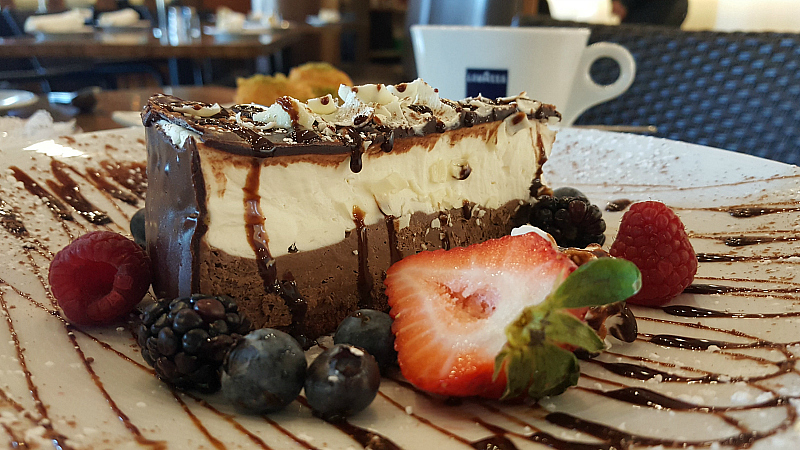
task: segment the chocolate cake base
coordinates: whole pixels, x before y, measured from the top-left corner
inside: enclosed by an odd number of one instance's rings
[[[524,202],[512,201],[497,209],[485,209],[472,205],[435,214],[416,213],[403,223],[403,219],[388,216],[384,222],[356,228],[337,244],[314,250],[288,254],[275,258],[278,278],[284,289],[282,295],[266,287],[255,258],[234,257],[218,249],[211,248],[203,240],[199,250],[199,270],[200,292],[212,294],[228,294],[237,300],[241,310],[256,327],[283,327],[296,336],[311,338],[333,331],[343,319],[353,311],[362,307],[384,310],[388,307],[383,284],[385,272],[391,264],[408,255],[423,251],[470,245],[506,235],[526,217]]]

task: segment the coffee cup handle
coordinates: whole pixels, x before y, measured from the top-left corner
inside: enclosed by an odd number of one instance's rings
[[[564,111],[568,112],[562,117],[561,123],[566,126],[571,125],[584,111],[593,106],[619,96],[629,88],[635,76],[636,68],[635,60],[629,51],[623,46],[608,42],[598,42],[585,48],[579,66],[572,88],[567,106]],[[590,74],[590,68],[595,61],[606,56],[616,61],[620,67],[620,74],[617,80],[609,85],[600,85],[593,81]]]

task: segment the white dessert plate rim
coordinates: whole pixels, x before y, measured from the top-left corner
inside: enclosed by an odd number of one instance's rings
[[[48,240],[29,239],[27,247],[0,233],[0,250],[8,261],[0,261],[0,302],[10,304],[0,327],[0,358],[8,361],[6,370],[0,371],[0,388],[26,409],[36,411],[25,376],[10,368],[17,356],[7,325],[12,324],[56,431],[86,447],[137,447],[136,441],[164,440],[168,449],[216,445],[217,440],[229,448],[252,447],[258,438],[272,448],[302,448],[302,441],[316,448],[359,448],[347,434],[319,420],[297,402],[278,414],[262,417],[236,414],[219,395],[207,397],[208,404],[170,391],[148,372],[127,329],[111,327],[72,333],[89,362],[82,362],[73,350],[65,326],[5,284],[31,292],[38,305],[50,305],[41,286],[47,278],[45,246],[54,252],[67,239],[64,229],[79,235],[96,228],[78,216],[75,223],[44,227]],[[730,205],[800,201],[800,168],[727,151],[649,137],[568,128],[561,131],[544,175],[552,186],[575,185],[602,207],[607,199],[662,200],[676,208],[693,236],[698,252],[722,252],[726,248],[712,232],[758,231],[772,220],[778,227],[800,227],[800,213],[794,211],[762,218],[736,219],[722,211]],[[655,437],[667,433],[691,433],[696,422],[700,435],[721,439],[735,430],[713,413],[633,407],[590,393],[591,389],[615,389],[616,383],[655,390],[692,404],[755,403],[768,391],[722,383],[697,385],[640,381],[609,375],[588,362],[585,374],[601,378],[581,377],[581,388],[540,402],[544,411],[523,405],[489,405],[503,409],[499,415],[479,400],[467,400],[456,406],[417,393],[400,382],[386,381],[371,408],[348,420],[353,425],[390,438],[403,448],[452,448],[461,444],[424,421],[455,433],[464,446],[492,434],[472,419],[477,417],[518,433],[507,436],[524,449],[533,426],[564,439],[594,442],[588,435],[579,436],[545,422],[542,412],[563,412],[612,424],[619,430]],[[0,148],[3,172],[15,165],[39,180],[51,170],[51,158],[80,167],[98,165],[107,156],[119,161],[144,161],[144,131],[139,127],[73,135],[20,148]],[[698,377],[684,350],[651,344],[644,335],[632,345],[613,341],[607,361],[629,361],[625,353],[651,360],[663,371]],[[689,354],[703,363],[702,370],[756,373],[780,355],[714,348]],[[800,285],[788,262],[743,267],[738,262],[700,264],[704,283],[716,277],[742,279],[745,287],[771,275]],[[686,320],[725,328],[733,325],[744,334],[764,336],[777,342],[800,342],[800,333],[780,321],[720,320],[702,318]],[[799,309],[777,298],[682,294],[675,303],[714,309],[750,307]],[[45,220],[50,212],[42,202],[29,200],[20,185],[8,176],[0,179],[0,198],[18,208],[24,220]],[[118,202],[87,187],[85,194],[116,221],[108,227],[125,233],[125,221],[140,207]],[[772,438],[760,439],[753,448],[794,449],[800,444],[800,430],[792,426]],[[640,331],[667,334],[685,326],[652,324],[658,319],[679,320],[658,310],[635,308],[635,312],[653,320],[640,321]],[[785,379],[787,394],[766,382],[770,389],[793,398],[800,398],[800,381]],[[691,328],[707,339],[747,340],[704,328]],[[612,234],[623,212],[604,213]],[[767,414],[763,425],[785,409],[780,406],[758,410]],[[20,265],[36,261],[42,270],[19,271]],[[757,250],[744,248],[728,251],[745,256]],[[87,374],[90,367],[102,383],[98,386]],[[746,411],[730,414],[745,423]],[[113,403],[130,422],[122,423]],[[114,351],[105,350],[98,342],[107,343]],[[742,357],[725,359],[731,352]],[[47,348],[64,348],[60,354]]]

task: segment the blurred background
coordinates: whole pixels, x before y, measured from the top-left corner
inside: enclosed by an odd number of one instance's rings
[[[628,0],[624,1],[594,0],[0,0],[2,10],[0,56],[4,69],[0,69],[0,87],[22,87],[35,90],[40,89],[38,80],[25,79],[25,70],[40,67],[82,68],[80,80],[63,76],[54,68],[44,89],[73,90],[90,84],[110,88],[178,84],[212,84],[235,86],[236,78],[261,73],[287,72],[290,68],[308,61],[324,60],[346,71],[356,83],[378,81],[388,83],[410,79],[415,75],[407,30],[411,24],[530,25],[540,18],[579,23],[612,25],[646,21],[655,25],[676,26],[688,31],[708,30],[730,32],[800,32],[800,0]],[[287,26],[285,30],[265,30],[270,33],[299,29],[301,36],[264,58],[204,58],[201,47],[189,58],[150,58],[132,55],[126,62],[123,54],[108,58],[88,52],[67,57],[34,56],[36,60],[3,56],[2,47],[15,37],[35,36],[38,41],[54,40],[54,34],[26,26],[28,18],[79,9],[86,14],[86,24],[95,24],[104,13],[132,9],[158,33],[165,25],[165,10],[175,6],[188,7],[196,14],[201,33],[218,32],[211,44],[222,44],[221,27],[212,28],[220,18],[240,17],[244,21],[262,19],[265,14]],[[230,32],[228,42],[253,36]],[[75,46],[86,46],[89,42],[75,38]]]
[[[265,86],[279,86],[272,91],[301,98],[292,69],[310,62],[323,62],[304,72],[306,77],[322,77],[336,83],[397,83],[415,78],[416,72],[408,31],[412,24],[487,25],[527,27],[579,27],[591,29],[590,42],[610,41],[628,48],[636,61],[636,77],[628,90],[617,98],[590,108],[577,119],[576,125],[636,132],[727,149],[794,163],[800,162],[800,25],[800,0],[0,0],[0,102],[0,114],[26,117],[37,109],[45,108],[58,120],[77,118],[80,128],[91,131],[125,123],[107,118],[121,110],[133,111],[133,122],[140,121],[136,113],[153,92],[171,92],[202,101],[254,100],[243,95],[243,86],[261,92]],[[592,65],[591,77],[601,84],[611,84],[620,72],[616,64],[602,59]],[[200,90],[175,90],[189,86]]]

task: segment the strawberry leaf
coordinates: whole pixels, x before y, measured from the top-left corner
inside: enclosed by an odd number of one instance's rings
[[[574,354],[555,345],[547,343],[534,351],[536,367],[533,371],[533,380],[528,389],[528,396],[537,399],[547,396],[562,394],[567,388],[576,384],[580,374],[578,361]]]
[[[502,398],[515,398],[525,393],[532,381],[533,374],[530,369],[536,365],[534,357],[534,352],[528,352],[518,348],[505,347],[498,355],[496,359],[494,378],[499,375],[499,370],[505,361],[505,369],[507,378],[506,389]]]
[[[518,318],[506,327],[507,342],[495,358],[495,380],[504,369],[507,380],[503,398],[514,398],[526,393],[534,399],[559,394],[577,383],[580,373],[578,360],[573,353],[562,347],[569,346],[595,353],[605,349],[604,343],[591,327],[570,313],[568,309],[596,306],[622,301],[636,293],[641,288],[641,276],[636,266],[625,260],[613,258],[600,258],[582,265],[563,281],[542,303],[525,308]]]
[[[592,306],[598,306],[618,302],[626,299],[638,292],[641,287],[641,275],[637,267],[632,263],[623,259],[613,258],[599,258],[582,265],[571,274],[546,300],[552,308],[576,308]]]
[[[567,312],[556,311],[550,314],[548,318],[549,323],[545,327],[545,334],[548,340],[554,342],[562,344],[568,344],[576,347],[581,348],[593,353],[598,352],[604,349],[604,343],[590,326],[573,315]]]

